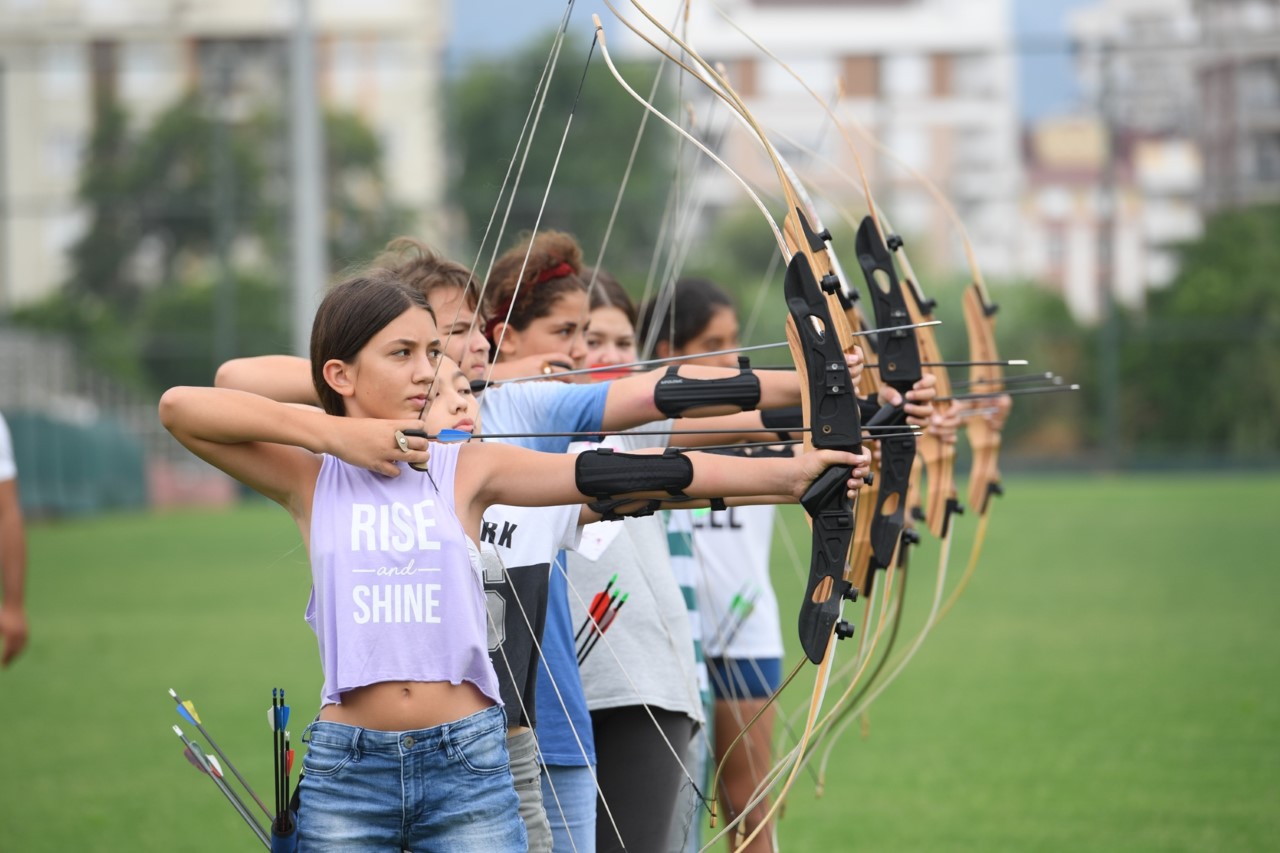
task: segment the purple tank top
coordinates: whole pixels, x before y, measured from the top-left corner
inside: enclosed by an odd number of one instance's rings
[[[313,583],[305,618],[317,636],[324,677],[321,704],[337,703],[346,690],[386,681],[471,682],[498,705],[502,702],[488,652],[485,600],[478,553],[455,515],[453,489],[459,445],[432,443],[429,463],[430,477],[401,463],[402,475],[390,479],[325,455],[316,484],[311,519],[310,550]]]

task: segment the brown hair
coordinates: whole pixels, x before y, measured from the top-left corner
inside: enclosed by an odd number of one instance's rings
[[[659,339],[668,341],[674,350],[679,350],[705,330],[718,310],[722,308],[734,309],[733,301],[726,292],[710,280],[698,278],[684,278],[677,281],[668,293],[650,298],[641,308],[638,330],[641,340],[653,347]]]
[[[555,304],[564,294],[577,291],[584,292],[588,289],[579,274],[582,268],[582,251],[574,237],[564,232],[544,231],[531,236],[525,234],[518,244],[505,252],[497,259],[486,283],[482,312],[488,319],[486,334],[493,343],[492,333],[498,323],[507,322],[514,329],[522,331],[534,320],[549,314]]]
[[[411,307],[425,308],[435,321],[435,316],[421,291],[408,285],[397,273],[386,269],[372,268],[336,285],[327,293],[317,311],[311,332],[310,351],[312,381],[325,412],[332,415],[346,415],[344,398],[328,384],[323,375],[323,367],[328,360],[337,359],[349,364],[373,336]]]
[[[601,267],[588,267],[581,271],[580,276],[587,283],[590,296],[590,310],[606,307],[613,307],[623,311],[634,330],[637,323],[637,309],[633,300],[616,278]]]
[[[402,278],[405,284],[418,290],[430,301],[433,291],[447,287],[462,290],[468,307],[474,310],[478,304],[477,283],[471,270],[437,253],[427,244],[409,236],[400,236],[389,241],[381,254],[373,261],[372,266],[392,271]]]

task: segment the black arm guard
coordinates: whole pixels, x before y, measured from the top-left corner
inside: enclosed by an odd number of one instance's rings
[[[764,428],[775,431],[781,441],[788,441],[792,439],[790,431],[803,429],[803,411],[801,406],[794,406],[775,409],[762,409],[760,412],[762,424]]]
[[[712,406],[731,406],[743,411],[753,410],[758,405],[761,394],[759,378],[751,372],[748,359],[739,357],[739,375],[716,379],[696,379],[679,376],[678,367],[673,365],[658,382],[654,394],[654,405],[667,417],[679,417],[691,409]]]
[[[581,493],[604,502],[617,496],[640,492],[664,491],[675,497],[684,497],[683,490],[693,481],[693,465],[690,459],[669,447],[661,456],[653,455],[618,453],[609,448],[599,448],[579,453],[575,467],[575,485]]]

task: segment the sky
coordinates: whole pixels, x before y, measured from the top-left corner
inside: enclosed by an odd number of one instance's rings
[[[1028,121],[1050,114],[1066,111],[1075,105],[1077,94],[1070,57],[1067,52],[1066,19],[1069,10],[1093,4],[1100,0],[1012,0],[1015,32],[1021,48],[1019,63],[1019,97],[1022,116]],[[559,24],[566,6],[565,0],[451,0],[453,27],[448,52],[450,68],[456,68],[473,56],[498,53],[520,44],[537,34],[550,31]],[[574,30],[589,32],[593,12],[608,20],[609,12],[599,0],[576,0],[571,26]]]

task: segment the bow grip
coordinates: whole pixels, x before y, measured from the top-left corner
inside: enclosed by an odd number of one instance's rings
[[[784,282],[786,303],[802,348],[806,383],[809,390],[809,414],[812,446],[819,448],[846,449],[856,453],[861,451],[861,424],[852,382],[826,299],[817,283],[807,257],[797,252],[788,265]]]
[[[832,466],[813,482],[801,498],[800,502],[812,519],[812,538],[811,559],[807,585],[799,616],[799,639],[807,657],[815,664],[823,661],[831,634],[840,618],[842,602],[850,593],[852,584],[844,578],[846,561],[854,531],[852,503],[847,494],[847,482],[853,470],[848,466]]]

